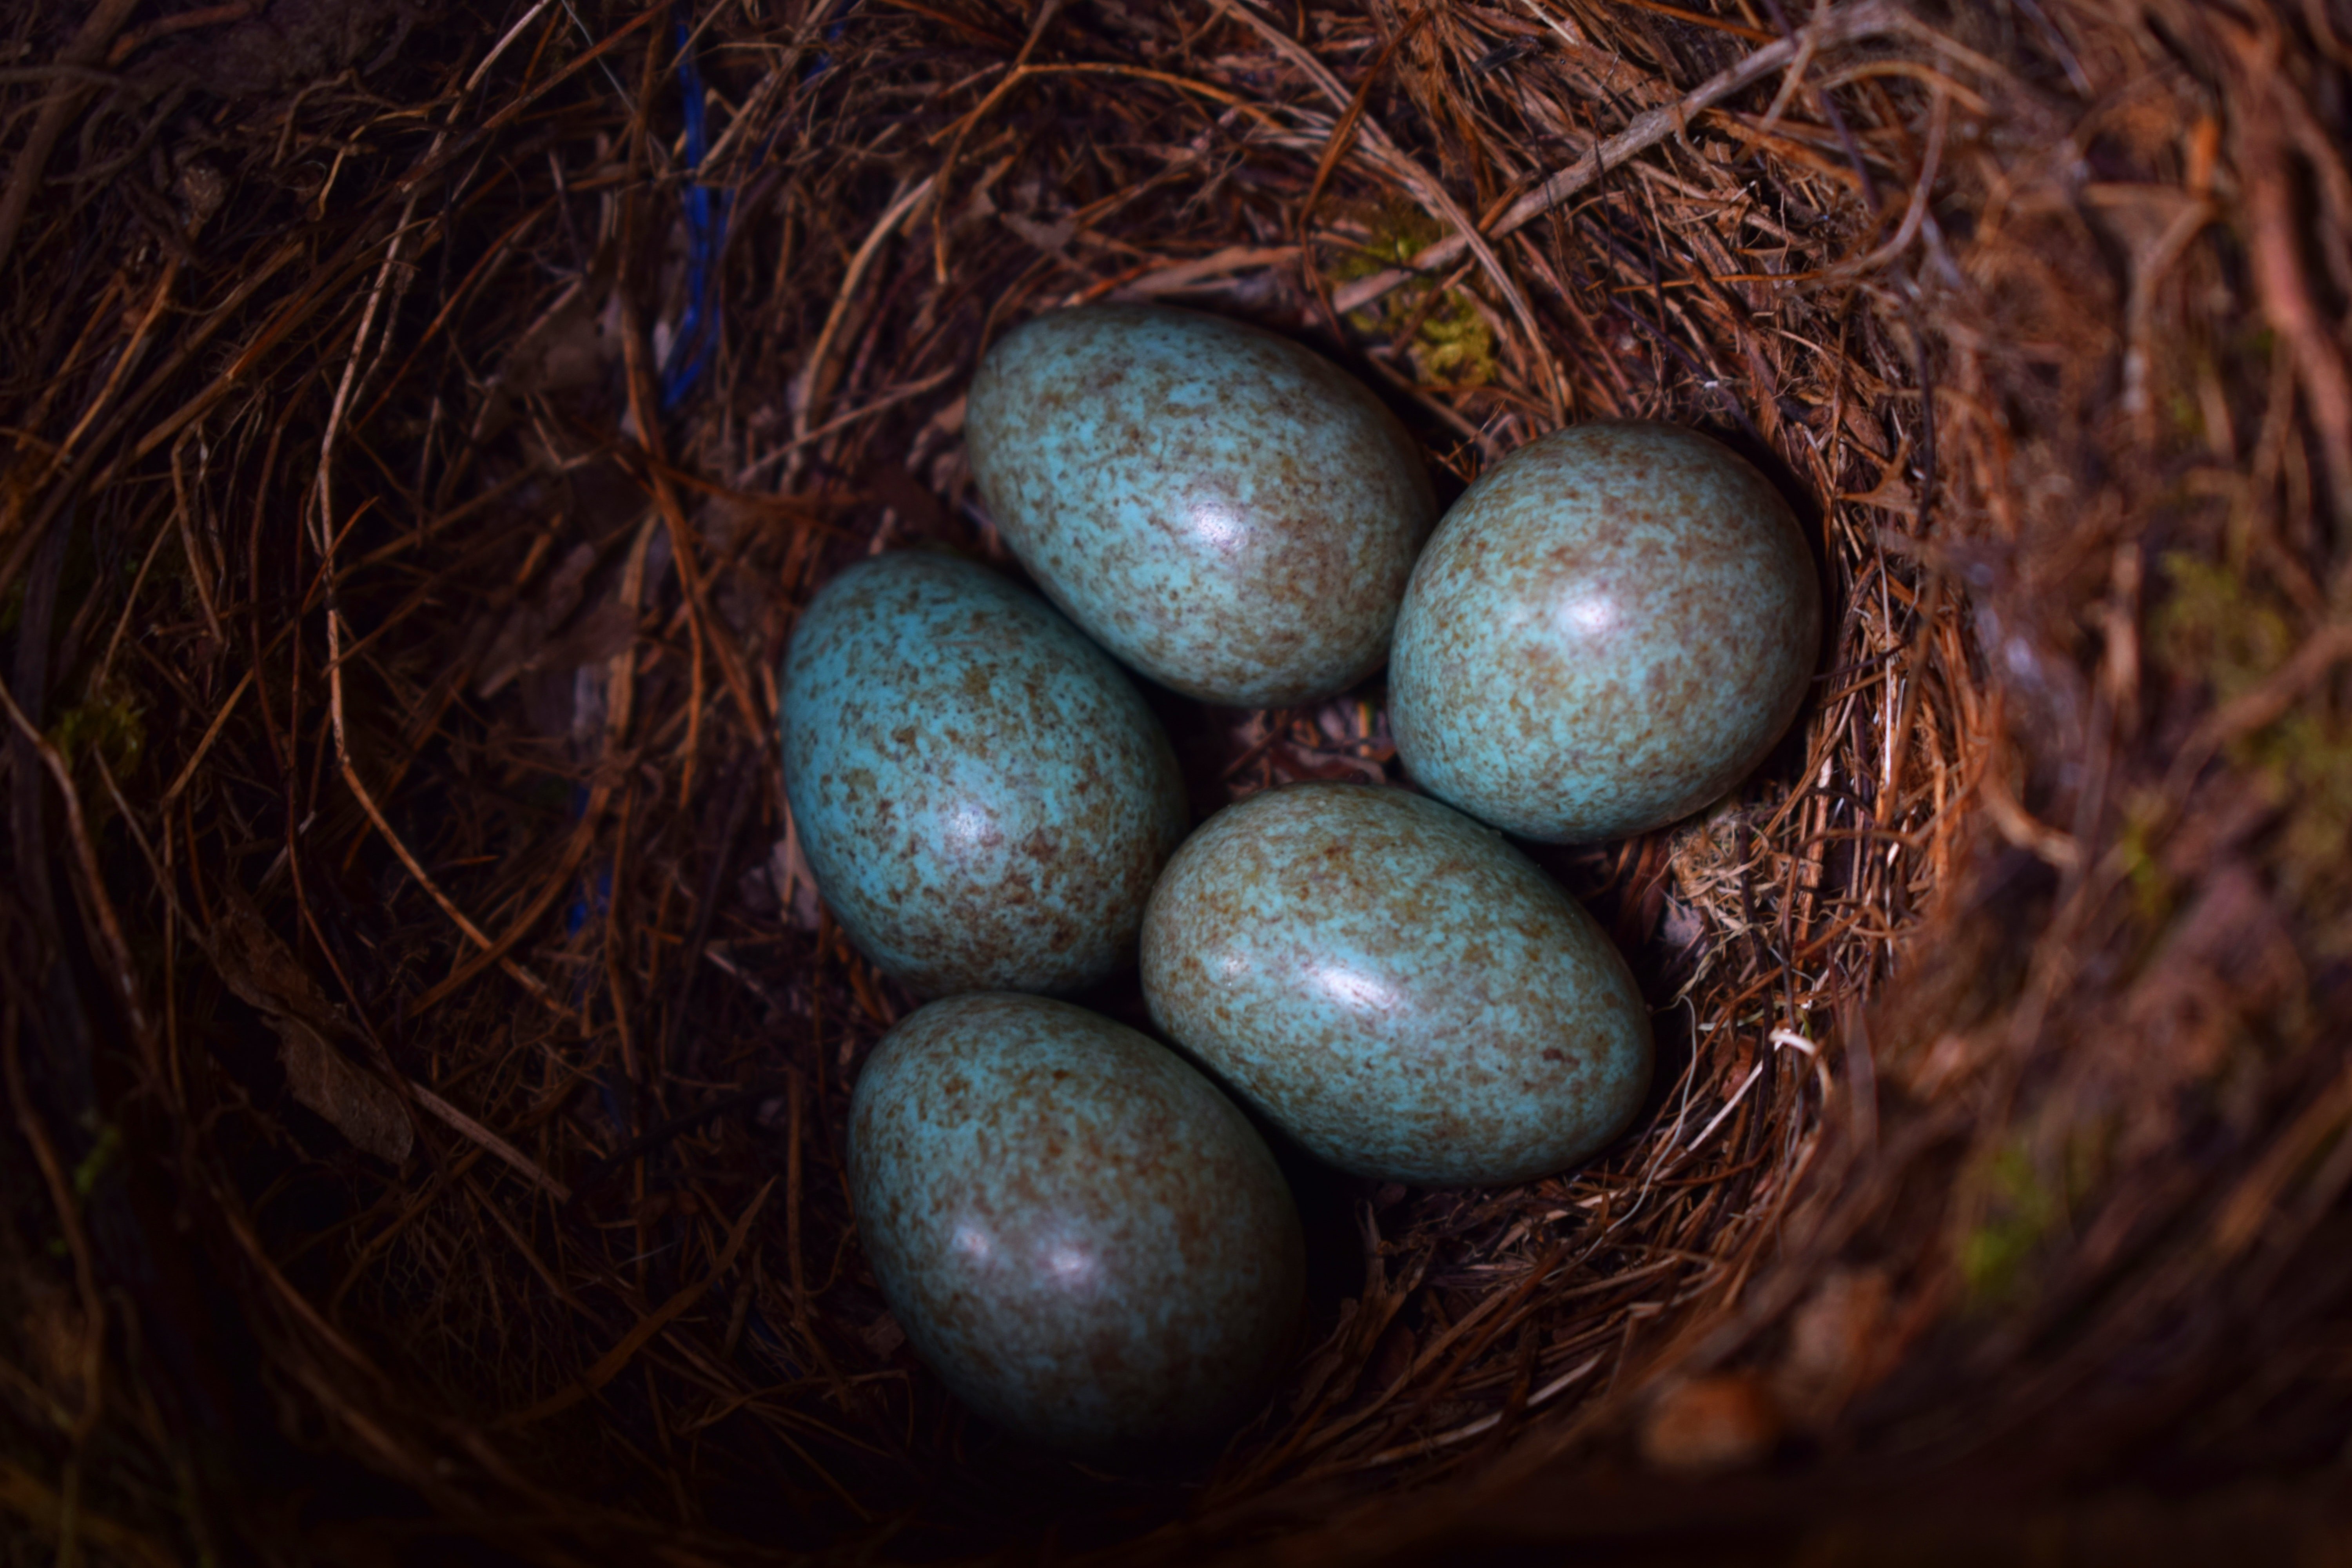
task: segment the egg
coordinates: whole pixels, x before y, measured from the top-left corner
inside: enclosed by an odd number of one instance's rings
[[[1791,510],[1769,481],[1730,449],[1696,431],[1654,423],[1597,423],[1555,433],[1518,448],[1483,475],[1450,510],[1416,568],[1401,613],[1389,677],[1391,726],[1409,775],[1429,792],[1504,830],[1543,842],[1586,842],[1646,831],[1705,807],[1740,782],[1771,750],[1796,714],[1818,656],[1822,616],[1815,564]]]
[[[1095,306],[1039,315],[998,342],[982,361],[969,395],[966,427],[973,478],[1004,542],[1057,606],[1125,664],[1173,690],[1207,702],[1249,707],[1286,705],[1343,690],[1381,663],[1412,563],[1437,518],[1433,490],[1415,444],[1389,409],[1353,378],[1307,349],[1254,326],[1184,310],[1151,306]]]
[[[1304,1253],[1299,1216],[1271,1152],[1243,1114],[1196,1069],[1137,1031],[1065,1002],[984,993],[929,1004],[898,1024],[865,1066],[852,1097],[846,1169],[858,1233],[886,1300],[916,1352],[966,1405],[1005,1430],[1042,1445],[1087,1453],[1180,1444],[1217,1434],[1261,1403],[1285,1358],[1303,1299]]]
[[[1217,814],[1172,858],[1148,909],[1142,940],[1142,982],[1153,1023],[1266,1118],[1321,1159],[1362,1176],[1436,1186],[1519,1182],[1559,1171],[1598,1152],[1630,1123],[1648,1089],[1653,1052],[1647,1009],[1622,957],[1586,911],[1502,837],[1439,803],[1396,787],[1312,783],[1268,792]]]
[[[1095,984],[1132,962],[1142,910],[1153,880],[1190,824],[1188,802],[1174,753],[1160,726],[1124,673],[1045,603],[983,566],[943,554],[914,552],[880,556],[847,570],[815,596],[796,627],[781,667],[782,780],[802,848],[826,905],[860,952],[921,994],[987,989],[1065,993]]]

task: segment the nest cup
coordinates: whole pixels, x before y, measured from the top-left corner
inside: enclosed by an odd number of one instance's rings
[[[2352,1434],[2340,1369],[2352,1115],[2352,702],[2347,34],[2317,5],[1543,1],[1509,5],[786,4],[18,7],[0,71],[0,570],[7,703],[0,1257],[0,1530],[64,1561],[766,1561],[833,1551],[884,1561],[1114,1552],[1123,1561],[1343,1562],[1512,1545],[1627,1552],[1706,1539],[1882,1552],[1990,1520],[1958,1502],[1996,1491],[2018,1520],[2115,1487],[2154,1488],[2246,1540],[2327,1525],[2258,1500],[2329,1476]],[[1286,1158],[1310,1234],[1309,1314],[1281,1389],[1219,1452],[1111,1469],[1030,1451],[969,1418],[909,1354],[856,1245],[840,1139],[859,1061],[912,1002],[850,950],[819,902],[777,784],[774,668],[799,607],[860,555],[930,546],[1012,567],[971,487],[961,394],[988,342],[1034,312],[1097,300],[1158,300],[1255,321],[1329,354],[1384,397],[1422,444],[1445,499],[1520,443],[1589,417],[1673,419],[1728,441],[1789,496],[1818,555],[1830,629],[1798,726],[1757,774],[1702,816],[1627,841],[1538,855],[1617,939],[1655,1012],[1657,1085],[1633,1132],[1585,1168],[1508,1189],[1409,1192]],[[1154,696],[1189,771],[1195,814],[1298,778],[1402,783],[1375,678],[1327,703],[1244,713]],[[1131,979],[1083,1000],[1140,1025]],[[2066,1514],[2095,1542],[2137,1514]]]

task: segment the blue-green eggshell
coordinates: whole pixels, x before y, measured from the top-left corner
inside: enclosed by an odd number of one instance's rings
[[[1617,1136],[1637,1112],[1652,1076],[1649,1014],[1622,958],[1589,914],[1501,836],[1437,802],[1397,788],[1312,783],[1272,791],[1220,812],[1183,844],[1154,892],[1143,931],[1142,979],[1153,1022],[1264,1115],[1323,1160],[1361,1175],[1429,1186],[1509,1183],[1543,1176],[1588,1158]]]
[[[783,783],[807,860],[827,905],[856,946],[883,969],[925,995],[987,989],[1065,993],[1095,984],[1132,961],[1141,913],[1155,878],[1190,824],[1179,765],[1163,731],[1124,673],[1045,603],[982,566],[945,555],[910,551],[860,563],[826,585],[800,619],[782,662],[780,707]]]
[[[1304,1258],[1300,1220],[1274,1157],[1243,1114],[1193,1067],[1134,1030],[1064,1002],[985,993],[929,1004],[896,1026],[863,1068],[852,1100],[847,1173],[860,1237],[886,1299],[918,1354],[963,1402],[1009,1432],[1061,1449],[1138,1448],[1214,1436],[1262,1402],[1285,1357],[1303,1298]]]
[[[1740,782],[1784,734],[1804,695],[1821,643],[1822,606],[1814,564],[1791,510],[1768,480],[1730,449],[1696,431],[1657,423],[1597,423],[1556,432],[1517,449],[1480,478],[1450,510],[1416,568],[1401,614],[1390,671],[1391,717],[1402,761],[1422,787],[1490,824],[1540,842],[1587,842],[1646,831],[1702,808]]]
[[[1436,520],[1435,496],[1416,445],[1390,411],[1348,374],[1290,340],[1244,323],[1160,306],[1095,306],[1042,314],[1005,336],[987,353],[969,394],[967,432],[974,479],[1004,541],[1052,600],[1122,662],[1178,692],[1211,702],[1254,707],[1288,704],[1335,693],[1381,664],[1412,562]]]

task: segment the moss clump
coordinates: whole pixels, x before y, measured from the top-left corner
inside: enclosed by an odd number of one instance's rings
[[[1957,1255],[1970,1299],[1983,1306],[2012,1300],[2021,1289],[2028,1263],[2053,1229],[2063,1210],[2058,1194],[2043,1181],[2031,1155],[2021,1143],[2013,1143],[1994,1156],[1986,1172],[1987,1202],[1985,1216],[1962,1240]]]
[[[1348,314],[1349,326],[1366,336],[1391,339],[1412,325],[1412,336],[1406,347],[1420,379],[1425,383],[1458,386],[1489,384],[1500,377],[1493,329],[1475,301],[1465,289],[1449,289],[1433,301],[1433,282],[1420,279],[1391,291],[1378,300]],[[1345,284],[1409,262],[1413,256],[1444,237],[1446,230],[1417,207],[1398,201],[1372,210],[1364,216],[1370,234],[1361,247],[1343,257],[1327,276],[1334,285]]]
[[[2226,756],[2279,810],[2275,862],[2278,886],[2297,907],[2314,915],[2339,907],[2352,892],[2352,870],[2344,864],[2343,847],[2352,840],[2352,721],[2329,707],[2324,686],[2300,707],[2231,744]],[[2162,563],[2173,591],[2155,619],[2155,651],[2159,661],[2181,679],[2203,681],[2224,704],[2254,688],[2286,662],[2301,640],[2294,617],[2284,602],[2229,564],[2174,552]],[[2352,934],[2338,928],[2326,937],[2330,954],[2352,951]]]
[[[129,775],[136,767],[145,750],[147,735],[142,707],[128,694],[118,693],[91,699],[62,713],[50,730],[49,739],[70,764],[95,751],[118,780]]]
[[[2278,836],[2278,874],[2282,889],[2299,907],[2314,914],[2342,907],[2352,889],[2352,872],[2345,863],[2345,847],[2352,842],[2352,725],[2336,715],[2306,710],[2294,711],[2235,748],[2285,809]],[[2352,954],[2352,932],[2341,921],[2320,931],[2326,957]]]
[[[2177,676],[2209,682],[2215,697],[2225,703],[2272,673],[2292,654],[2297,640],[2292,618],[2284,603],[2249,582],[2243,574],[2226,563],[2176,551],[2164,556],[2161,565],[2172,591],[2154,619],[2153,650],[2159,662]]]
[[[73,1173],[72,1184],[77,1196],[87,1200],[122,1151],[122,1133],[119,1125],[109,1121],[100,1129],[97,1139]]]

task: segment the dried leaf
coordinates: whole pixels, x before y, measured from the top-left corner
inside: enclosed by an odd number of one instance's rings
[[[1832,1268],[1790,1319],[1789,1347],[1771,1385],[1779,1403],[1798,1425],[1810,1427],[1824,1426],[1860,1390],[1869,1385],[1884,1371],[1888,1345],[1886,1324],[1893,1307],[1890,1281],[1883,1269]]]
[[[553,631],[572,615],[582,599],[583,585],[597,559],[597,550],[592,543],[577,543],[534,594],[510,613],[483,659],[483,672],[477,684],[478,696],[494,696],[521,672],[538,663]]]
[[[1745,1467],[1764,1458],[1779,1440],[1782,1422],[1766,1384],[1753,1373],[1741,1372],[1702,1377],[1675,1384],[1664,1390],[1646,1413],[1638,1435],[1641,1455],[1654,1468],[1684,1473],[1716,1473]]]
[[[503,432],[520,418],[521,407],[532,397],[574,392],[603,382],[620,360],[619,339],[607,310],[585,289],[574,291],[523,331],[488,386],[478,427],[482,437]]]
[[[228,889],[211,936],[210,953],[222,978],[238,996],[262,1012],[280,1037],[280,1059],[295,1100],[327,1120],[357,1148],[395,1164],[404,1160],[413,1146],[414,1131],[396,1095],[374,1077],[345,1058],[330,1037],[350,1032],[341,1016],[239,889]]]
[[[280,1057],[294,1099],[334,1125],[355,1147],[395,1164],[404,1160],[413,1146],[414,1132],[399,1100],[377,1079],[350,1062],[331,1044],[299,1019],[274,1015],[268,1020],[280,1037]]]

